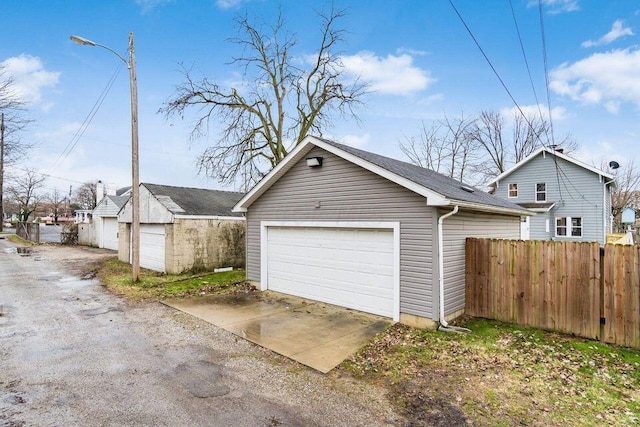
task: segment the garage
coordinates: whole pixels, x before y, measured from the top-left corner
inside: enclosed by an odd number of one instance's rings
[[[340,227],[330,226],[324,227],[302,226],[271,226],[265,225],[266,243],[266,265],[267,289],[388,317],[394,317],[397,294],[396,284],[397,270],[394,230],[392,225],[381,225],[389,228],[377,228],[353,227],[352,223]]]
[[[117,217],[106,217],[102,219],[102,225],[101,236],[102,242],[100,247],[114,250],[118,250],[118,224]]]
[[[463,314],[465,307],[465,243],[467,237],[520,238],[520,218],[531,214],[515,204],[428,169],[322,138],[307,136],[272,170],[236,203],[232,211],[245,214],[247,225],[247,279],[261,290],[271,290],[384,316],[412,326],[434,328],[447,326],[449,321]]]
[[[157,271],[165,271],[165,228],[164,224],[141,224],[140,231],[140,265],[141,267]]]

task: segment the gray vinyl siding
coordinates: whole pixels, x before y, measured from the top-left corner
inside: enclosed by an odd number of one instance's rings
[[[426,199],[390,181],[315,146],[307,157],[320,156],[324,158],[322,168],[308,168],[304,159],[294,165],[247,209],[247,276],[249,280],[260,281],[260,221],[392,221],[400,223],[400,312],[434,318],[434,305],[437,306],[437,295],[433,294],[433,268],[434,230],[436,209],[426,206]],[[315,208],[319,201],[321,208]]]
[[[445,219],[443,224],[444,280],[445,297],[444,302],[445,316],[465,308],[465,242],[468,237],[504,239],[518,239],[520,234],[520,217],[475,213],[461,211],[456,214]],[[447,213],[443,210],[441,214]]]
[[[552,235],[554,223],[554,220],[551,216],[549,212],[539,212],[530,218],[530,240],[549,240]],[[546,232],[546,223],[549,219],[549,232]]]
[[[572,163],[556,157],[548,154],[544,157],[542,153],[501,180],[495,194],[512,202],[516,203],[535,202],[535,188],[537,183],[546,183],[547,196],[545,201],[557,203],[549,213],[540,213],[536,216],[550,218],[549,232],[545,233],[544,220],[532,219],[531,226],[531,238],[575,241],[596,241],[602,244],[604,240],[603,196],[604,186],[603,177],[594,172]],[[582,237],[555,237],[555,217],[582,217]],[[508,188],[511,183],[518,183],[518,198],[508,198]]]

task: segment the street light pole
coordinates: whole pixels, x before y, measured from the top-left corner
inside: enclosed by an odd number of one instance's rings
[[[140,230],[139,187],[139,166],[138,143],[138,108],[137,81],[133,32],[129,32],[129,56],[128,60],[109,47],[99,44],[87,39],[77,36],[70,36],[70,39],[75,43],[82,45],[95,46],[100,47],[109,51],[115,55],[126,64],[130,75],[131,111],[132,168],[132,212],[131,241],[132,279],[134,283],[138,281],[140,273]]]

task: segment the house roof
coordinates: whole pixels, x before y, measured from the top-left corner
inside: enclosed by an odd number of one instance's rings
[[[238,217],[242,215],[232,211],[233,206],[242,198],[243,193],[227,191],[171,186],[146,183],[142,183],[156,198],[161,203],[172,213],[181,215],[202,216],[217,216],[226,217],[231,216]]]
[[[120,209],[124,206],[129,198],[129,196],[117,196],[109,195],[104,197],[110,200]]]
[[[504,213],[515,215],[528,215],[530,212],[508,201],[431,170],[408,163],[351,147],[318,137],[308,136],[275,168],[236,204],[233,211],[244,212],[261,195],[289,169],[315,146],[319,147],[398,184],[425,197],[429,206],[438,206],[457,205],[461,207],[475,210]]]
[[[609,180],[613,180],[614,176],[601,170],[559,152],[546,147],[541,147],[524,159],[517,163],[511,168],[501,174],[492,180],[486,185],[493,186],[498,182],[502,180],[523,166],[542,153],[551,155],[576,165],[603,177]],[[611,184],[615,186],[615,181]]]
[[[124,196],[125,194],[129,194],[131,189],[131,186],[125,186],[127,187],[123,187],[116,190],[116,195],[119,196]]]

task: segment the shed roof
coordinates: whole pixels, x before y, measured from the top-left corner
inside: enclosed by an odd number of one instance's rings
[[[234,211],[243,212],[281,176],[299,160],[303,158],[313,147],[317,146],[390,180],[427,198],[427,205],[434,206],[443,206],[456,204],[466,208],[484,211],[505,213],[513,215],[531,215],[529,211],[513,203],[441,174],[412,164],[351,147],[322,138],[308,136],[274,169],[236,204]]]
[[[147,183],[142,183],[149,191],[152,194],[171,212],[175,214],[198,216],[231,216],[238,217],[243,216],[239,213],[232,212],[233,206],[243,197],[243,193],[227,191],[184,187],[180,187]]]

